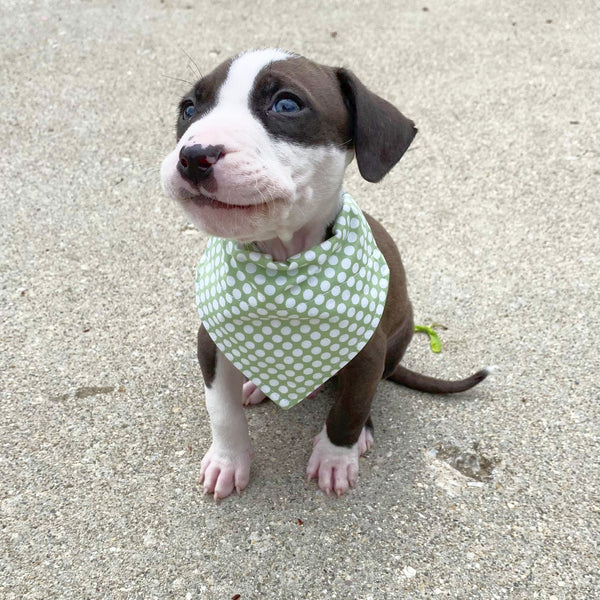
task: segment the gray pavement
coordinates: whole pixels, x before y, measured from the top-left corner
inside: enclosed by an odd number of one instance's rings
[[[316,3],[169,0],[142,2],[0,0],[0,225],[2,399],[0,430],[0,599],[357,599],[600,599],[600,443],[599,371],[600,245],[599,34],[596,2],[355,1]],[[443,353],[432,355],[423,336],[415,337],[405,363],[431,374],[454,377],[491,363],[502,366],[499,374],[483,386],[453,399],[440,399],[381,383],[374,409],[376,446],[362,462],[358,489],[341,499],[328,498],[302,479],[313,439],[328,410],[332,389],[286,413],[267,403],[247,412],[257,454],[247,492],[216,505],[196,485],[200,460],[211,439],[194,345],[197,326],[192,274],[206,241],[159,191],[158,166],[172,145],[176,100],[196,74],[187,52],[204,72],[244,48],[280,45],[325,63],[350,66],[365,82],[416,121],[420,132],[411,151],[379,186],[364,183],[352,166],[345,188],[392,232],[403,254],[418,323],[443,322]]]

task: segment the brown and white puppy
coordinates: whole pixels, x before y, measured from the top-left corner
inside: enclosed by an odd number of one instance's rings
[[[211,73],[198,81],[180,103],[177,127],[177,147],[162,161],[161,180],[165,193],[177,200],[193,223],[208,234],[253,245],[279,262],[321,243],[330,235],[329,227],[340,210],[343,174],[355,155],[361,175],[370,182],[380,181],[405,153],[416,133],[415,125],[390,104],[367,89],[349,70],[319,65],[303,57],[279,50],[268,49],[246,52],[221,64]],[[412,388],[435,393],[451,393],[469,389],[488,375],[485,369],[462,381],[450,382],[422,376],[398,365],[413,335],[413,318],[400,256],[392,239],[378,222],[365,215],[390,270],[388,295],[380,323],[366,346],[337,374],[339,385],[336,399],[322,430],[316,437],[306,473],[327,493],[343,494],[357,482],[359,458],[373,443],[370,407],[379,379],[388,379]],[[201,325],[198,336],[198,356],[204,377],[213,441],[200,466],[205,491],[220,499],[247,487],[253,452],[243,405],[261,402],[266,396],[230,363]]]

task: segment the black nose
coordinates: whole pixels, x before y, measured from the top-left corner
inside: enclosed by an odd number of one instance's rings
[[[198,184],[212,175],[213,171],[213,166],[223,155],[223,146],[204,146],[196,144],[197,145],[183,146],[180,151],[177,167],[180,174],[186,179],[194,184]]]

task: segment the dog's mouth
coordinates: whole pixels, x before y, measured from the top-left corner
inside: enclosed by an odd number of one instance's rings
[[[248,204],[239,204],[223,202],[201,193],[182,199],[185,202],[190,202],[200,208],[209,208],[219,210],[242,210],[247,211],[256,210],[264,205],[266,203]]]

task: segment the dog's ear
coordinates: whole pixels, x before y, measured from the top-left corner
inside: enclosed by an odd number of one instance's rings
[[[408,148],[417,132],[413,122],[400,113],[392,104],[368,90],[351,71],[340,67],[336,72],[344,99],[352,120],[353,142],[359,171],[363,178],[370,182],[378,182],[393,168]]]

